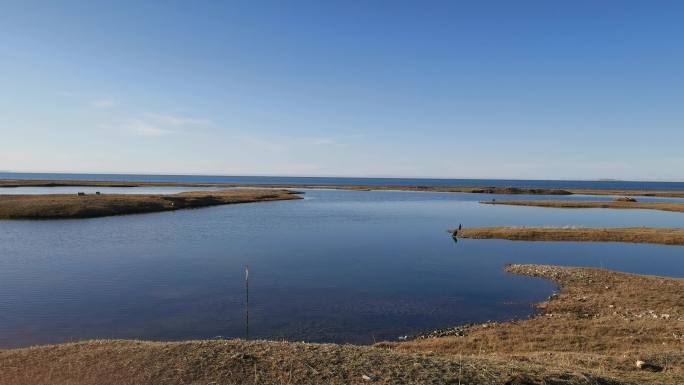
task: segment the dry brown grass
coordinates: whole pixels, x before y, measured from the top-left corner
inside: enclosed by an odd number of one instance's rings
[[[195,341],[172,343],[107,340],[0,351],[0,383],[4,385],[30,385],[39,384],[64,385],[203,384],[299,384],[502,384],[555,384],[562,385],[621,384],[601,377],[563,368],[507,358],[489,357],[460,357],[431,354],[393,351],[368,347],[344,345],[232,340]]]
[[[601,202],[579,201],[531,200],[505,200],[503,201],[482,201],[481,204],[503,205],[528,206],[554,208],[597,208],[620,209],[639,209],[658,210],[676,212],[684,212],[684,203],[672,202],[642,202],[616,201]]]
[[[672,245],[684,245],[684,228],[592,228],[572,227],[568,228],[548,227],[483,227],[481,228],[465,228],[457,232],[456,236],[460,238],[481,239],[501,239],[519,241],[569,241],[646,243]]]
[[[286,190],[260,189],[236,189],[232,190],[202,191],[163,195],[111,194],[78,196],[74,194],[18,195],[0,195],[0,219],[50,219],[85,218],[164,211],[229,204],[279,200],[299,199],[301,197],[293,192]]]
[[[550,363],[570,369],[587,370],[593,373],[612,376],[637,384],[684,384],[684,280],[613,272],[600,269],[559,267],[532,265],[512,265],[506,268],[509,272],[550,279],[562,285],[560,292],[548,301],[539,305],[544,314],[528,320],[479,325],[469,328],[465,337],[446,337],[382,345],[396,350],[416,352],[429,351],[452,356],[457,355],[508,358],[515,360],[525,360],[538,364]],[[634,366],[637,358],[663,367],[664,371],[656,373],[639,370]]]
[[[665,191],[643,190],[621,190],[599,189],[569,189],[573,194],[586,195],[599,195],[622,196],[640,196],[672,198],[680,198],[684,197],[684,191]]]

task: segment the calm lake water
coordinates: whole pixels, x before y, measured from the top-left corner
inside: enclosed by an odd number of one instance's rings
[[[613,243],[559,243],[462,240],[455,244],[445,230],[458,226],[523,225],[630,226],[684,227],[683,214],[641,210],[572,210],[481,205],[477,202],[492,196],[468,194],[374,191],[305,190],[305,200],[232,205],[181,211],[80,220],[30,221],[0,221],[0,348],[95,338],[133,338],[163,340],[244,336],[244,266],[250,265],[250,335],[255,338],[365,343],[462,323],[526,317],[531,314],[530,303],[545,299],[556,287],[545,280],[505,274],[501,269],[507,263],[536,263],[606,267],[614,270],[684,277],[684,248],[672,246],[636,245]],[[541,198],[517,195],[514,199]],[[572,197],[576,199],[598,199],[594,197]]]

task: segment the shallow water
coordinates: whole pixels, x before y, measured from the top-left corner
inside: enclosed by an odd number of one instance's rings
[[[250,337],[364,343],[462,323],[525,317],[532,313],[529,304],[546,298],[556,286],[545,280],[502,273],[505,263],[523,262],[603,267],[623,271],[684,277],[684,247],[606,243],[562,243],[459,240],[456,244],[445,230],[458,226],[530,225],[625,226],[684,227],[684,214],[642,210],[559,209],[481,205],[476,202],[492,197],[471,194],[374,191],[306,190],[305,200],[232,205],[171,212],[76,220],[32,221],[0,221],[0,346],[6,347],[94,338],[182,339],[244,336],[244,266],[250,264]],[[515,199],[540,199],[536,197],[515,195]]]

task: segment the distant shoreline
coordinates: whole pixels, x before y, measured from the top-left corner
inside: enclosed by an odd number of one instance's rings
[[[233,174],[199,173],[161,173],[107,172],[96,173],[92,172],[46,172],[6,170],[0,170],[0,179],[71,180],[138,180],[135,178],[145,178],[145,180],[158,179],[166,179],[161,181],[175,181],[171,179],[201,178],[210,179],[216,178],[227,179],[295,179],[304,180],[323,179],[356,180],[377,181],[381,180],[390,181],[407,181],[411,180],[431,182],[440,181],[483,181],[506,182],[555,182],[562,184],[575,182],[586,183],[642,183],[684,184],[684,179],[668,179],[594,178],[562,178],[556,179],[548,178],[492,177],[469,177],[465,176],[455,177],[433,176],[357,176],[324,174],[320,175]],[[221,183],[234,183],[226,181]]]
[[[524,195],[597,195],[620,196],[642,196],[672,198],[684,198],[684,191],[656,190],[593,189],[577,189],[525,187],[466,186],[423,186],[419,185],[393,186],[321,184],[265,184],[243,183],[205,183],[183,182],[133,181],[67,180],[55,180],[5,179],[0,181],[0,188],[37,187],[212,187],[219,188],[242,187],[269,188],[307,188],[330,189],[365,191],[404,191],[472,193],[487,194]]]

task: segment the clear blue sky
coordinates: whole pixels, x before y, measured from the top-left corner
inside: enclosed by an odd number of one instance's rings
[[[451,1],[162,1],[154,2],[134,1],[0,1],[0,170],[89,172],[438,177],[684,179],[684,2],[678,1]]]

